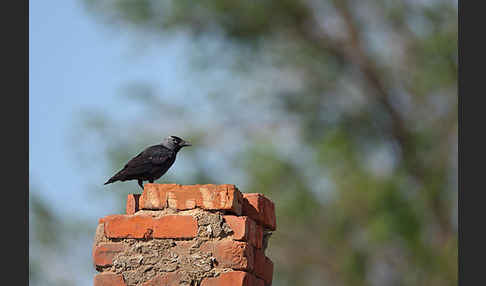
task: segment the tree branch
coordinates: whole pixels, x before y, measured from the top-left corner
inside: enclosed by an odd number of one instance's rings
[[[413,134],[408,129],[405,121],[392,105],[390,99],[389,92],[386,86],[382,81],[379,70],[375,64],[366,53],[362,45],[360,34],[355,21],[346,0],[335,1],[335,7],[340,14],[345,24],[350,37],[349,40],[344,42],[333,39],[328,34],[316,34],[312,29],[318,26],[316,22],[308,19],[302,20],[297,25],[299,33],[308,41],[315,44],[321,48],[326,50],[342,61],[350,63],[358,67],[368,84],[374,90],[369,95],[374,95],[376,100],[380,102],[390,117],[391,125],[390,133],[400,147],[405,167],[408,171],[421,186],[425,186],[429,171],[420,162],[414,142]],[[451,227],[449,220],[449,215],[443,206],[439,195],[432,195],[427,201],[436,217],[444,237],[450,233]]]

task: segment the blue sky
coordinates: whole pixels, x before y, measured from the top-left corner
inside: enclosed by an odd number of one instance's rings
[[[117,88],[127,75],[122,73],[120,58],[123,51],[123,40],[112,36],[86,14],[78,1],[30,1],[29,14],[29,164],[30,180],[42,190],[43,199],[54,202],[51,206],[58,212],[65,212],[59,207],[74,210],[82,199],[82,192],[78,189],[82,184],[79,168],[70,154],[72,151],[68,144],[69,133],[75,122],[77,113],[84,108],[101,108],[105,106],[117,107],[116,94]]]
[[[95,109],[102,110],[115,119],[137,111],[133,107],[125,104],[120,97],[120,90],[129,82],[140,80],[157,82],[171,88],[178,88],[173,83],[178,81],[184,70],[184,39],[175,40],[163,47],[151,48],[150,41],[136,47],[129,33],[121,34],[96,21],[83,7],[81,1],[31,1],[29,3],[29,170],[31,183],[39,188],[42,197],[57,214],[63,216],[84,216],[92,219],[95,225],[98,218],[110,213],[109,207],[104,208],[92,203],[86,194],[83,170],[78,165],[69,141],[76,132],[75,128],[78,115],[82,110]],[[73,251],[73,255],[60,262],[49,267],[51,277],[58,275],[70,275],[71,271],[76,280],[76,285],[91,285],[95,270],[90,268],[90,254],[92,241],[88,241],[79,249]],[[97,174],[100,179],[100,186],[110,174]],[[99,163],[105,163],[103,157]]]
[[[155,50],[150,48],[150,44],[135,47],[133,39],[127,33],[121,34],[96,21],[84,8],[81,1],[29,1],[29,16],[29,162],[30,181],[42,189],[44,199],[54,202],[53,206],[58,212],[83,210],[84,193],[80,189],[83,185],[82,174],[69,145],[69,137],[75,132],[74,127],[80,111],[90,109],[102,110],[114,118],[131,113],[135,107],[124,104],[120,97],[120,90],[128,83],[138,80],[171,83],[177,81],[180,73],[185,71],[177,66],[185,64],[181,58],[184,50],[177,41],[158,49],[159,53],[154,56]],[[110,174],[104,174],[103,179]]]

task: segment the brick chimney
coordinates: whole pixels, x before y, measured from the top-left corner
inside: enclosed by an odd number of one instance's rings
[[[142,194],[128,194],[125,214],[111,215],[101,218],[97,227],[93,249],[93,262],[98,273],[94,279],[94,286],[111,285],[140,285],[144,286],[157,285],[195,285],[210,286],[223,285],[268,286],[272,284],[273,262],[264,255],[269,236],[276,228],[276,220],[273,202],[261,194],[243,194],[233,185],[199,185],[153,184],[147,183]]]

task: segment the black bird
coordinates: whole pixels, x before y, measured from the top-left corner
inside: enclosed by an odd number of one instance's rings
[[[165,138],[161,144],[148,147],[135,157],[128,161],[122,170],[117,173],[106,182],[105,185],[118,181],[137,180],[140,187],[143,189],[143,181],[148,181],[152,183],[166,173],[175,161],[176,155],[180,149],[186,146],[191,146],[190,143],[176,136],[170,136]]]

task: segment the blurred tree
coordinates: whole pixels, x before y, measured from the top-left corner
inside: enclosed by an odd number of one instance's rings
[[[41,193],[41,189],[36,185],[31,183],[29,190],[29,285],[37,286],[38,285],[79,285],[79,279],[76,274],[78,265],[71,265],[72,261],[67,261],[66,256],[77,255],[76,251],[85,252],[86,248],[77,249],[72,245],[83,245],[83,242],[91,240],[96,226],[92,226],[89,222],[64,216],[57,214],[52,205],[45,201]]]
[[[192,95],[178,101],[146,88],[129,89],[129,94],[146,108],[136,123],[113,121],[101,114],[96,123],[89,117],[85,136],[96,133],[110,139],[105,149],[113,171],[149,142],[160,142],[159,135],[178,130],[197,143],[185,155],[191,166],[185,176],[167,178],[181,183],[235,183],[245,192],[263,192],[276,202],[278,227],[268,250],[275,263],[275,285],[457,285],[457,1],[382,1],[333,0],[321,1],[288,0],[236,1],[213,0],[198,2],[184,0],[166,1],[138,0],[101,1],[83,0],[87,8],[114,28],[131,30],[144,35],[166,35],[165,42],[175,33],[182,33],[191,39],[194,74],[186,91]]]

